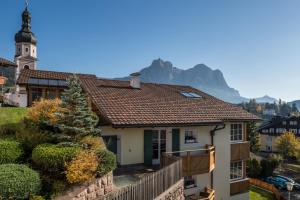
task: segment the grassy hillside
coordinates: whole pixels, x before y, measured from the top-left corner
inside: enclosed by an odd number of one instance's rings
[[[21,120],[22,120],[26,112],[27,108],[23,108],[5,107],[0,107],[0,126],[7,123],[17,123]]]

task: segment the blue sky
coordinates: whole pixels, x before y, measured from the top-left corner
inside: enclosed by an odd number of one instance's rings
[[[185,69],[200,63],[204,63],[214,69],[221,69],[229,85],[240,91],[241,95],[248,97],[258,97],[266,94],[286,100],[300,99],[299,87],[300,83],[300,1],[294,0],[217,0],[89,0],[30,0],[29,8],[32,15],[32,28],[38,40],[39,69],[77,72],[86,73],[94,73],[101,77],[118,77],[127,75],[149,65],[153,59],[160,58],[171,61],[175,66]],[[21,27],[21,14],[24,8],[24,0],[0,0],[0,25],[0,56],[12,59],[14,55],[14,35]]]

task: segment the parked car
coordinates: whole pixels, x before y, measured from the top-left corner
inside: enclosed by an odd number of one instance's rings
[[[288,177],[280,175],[277,175],[273,177],[278,177],[283,179],[287,181],[292,183],[293,185],[293,189],[298,190],[300,190],[300,184],[296,182],[292,179]]]
[[[268,177],[266,180],[266,182],[270,183],[271,184],[272,184],[279,189],[286,189],[287,181],[279,177]]]

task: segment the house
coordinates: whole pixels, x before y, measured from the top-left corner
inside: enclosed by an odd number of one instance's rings
[[[246,162],[249,158],[249,143],[247,139],[246,125],[248,121],[259,120],[256,116],[245,111],[241,108],[225,102],[189,86],[148,83],[140,82],[139,73],[133,73],[130,81],[113,80],[98,78],[94,75],[82,74],[77,74],[91,106],[94,112],[96,112],[100,119],[99,125],[102,130],[102,135],[105,140],[110,141],[110,148],[116,155],[119,166],[145,165],[149,166],[163,164],[172,156],[182,158],[183,174],[185,181],[185,191],[186,196],[198,194],[206,188],[210,188],[210,191],[215,191],[215,195],[210,199],[223,200],[238,200],[249,199],[248,189],[249,181],[246,176]],[[19,98],[10,98],[19,106],[31,106],[32,102],[41,98],[52,98],[59,97],[62,90],[66,88],[66,81],[71,73],[37,70],[36,60],[37,56],[36,39],[30,29],[30,14],[26,8],[22,16],[23,23],[22,28],[16,35],[16,74],[17,80],[16,93],[12,94]]]
[[[236,106],[224,102],[194,88],[187,86],[147,83],[141,83],[138,74],[134,73],[130,81],[123,81],[97,78],[93,75],[78,75],[83,88],[86,93],[94,111],[99,115],[103,138],[112,142],[110,148],[116,155],[119,166],[146,164],[144,165],[159,165],[163,157],[163,153],[170,154],[178,154],[184,158],[184,164],[190,166],[185,169],[186,195],[197,193],[207,187],[215,190],[216,199],[248,199],[248,180],[246,176],[246,162],[249,157],[249,144],[247,140],[246,123],[253,120],[258,120],[258,118]],[[23,69],[18,80],[19,87],[28,95],[28,103],[40,97],[50,98],[59,96],[60,91],[65,87],[65,82],[70,73],[53,72],[37,70]]]
[[[260,133],[260,145],[261,151],[272,152],[278,152],[276,145],[277,138],[281,135],[286,132],[291,132],[295,134],[298,138],[300,135],[300,117],[296,116],[284,117],[278,116],[274,116],[271,120],[259,127],[257,131]]]

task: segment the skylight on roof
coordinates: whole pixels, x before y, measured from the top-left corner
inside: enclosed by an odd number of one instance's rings
[[[191,92],[181,92],[182,95],[188,98],[200,98],[203,97],[195,93]]]

